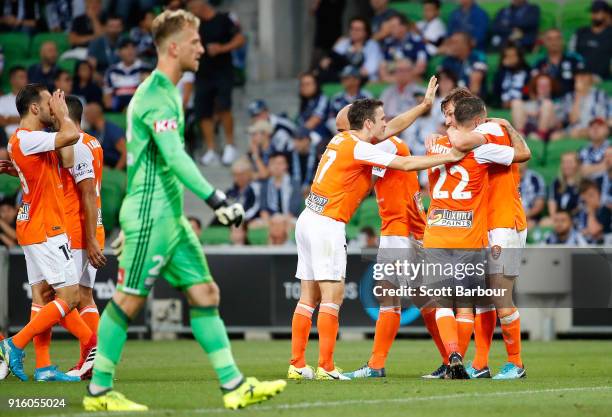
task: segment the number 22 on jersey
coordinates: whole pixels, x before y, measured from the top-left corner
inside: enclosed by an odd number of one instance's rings
[[[472,195],[471,190],[467,192],[463,191],[467,186],[469,182],[469,173],[465,168],[459,165],[452,165],[449,171],[451,175],[455,174],[459,174],[461,178],[456,185],[450,195],[453,200],[460,200],[471,199]],[[435,199],[449,199],[449,192],[442,190],[442,188],[447,179],[447,171],[445,165],[440,165],[432,168],[432,171],[439,170],[440,174],[438,179],[433,189],[432,197]]]

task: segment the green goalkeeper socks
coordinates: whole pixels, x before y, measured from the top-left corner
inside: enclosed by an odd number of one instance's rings
[[[219,315],[218,307],[191,307],[190,312],[192,331],[196,339],[207,354],[210,361],[220,381],[222,389],[232,389],[241,382],[243,378],[235,363],[231,350],[230,345],[225,326]]]
[[[116,366],[120,359],[123,348],[127,338],[127,330],[129,319],[125,313],[119,307],[115,302],[111,300],[105,309],[101,317],[98,330],[98,343],[96,356],[94,364],[93,375],[91,383],[94,387],[111,389],[113,385],[113,378]]]

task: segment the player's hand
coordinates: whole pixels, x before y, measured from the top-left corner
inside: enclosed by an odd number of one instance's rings
[[[423,99],[422,105],[423,104],[428,107],[426,108],[431,108],[435,99],[437,90],[439,86],[437,82],[437,78],[434,76],[432,76],[429,81],[427,90]]]
[[[451,148],[450,156],[451,156],[453,160],[452,162],[457,162],[464,158],[464,157],[466,153],[458,150],[459,149],[452,147],[454,148]]]
[[[97,241],[95,240],[92,242],[88,242],[87,247],[87,253],[89,262],[94,268],[98,269],[103,267],[106,263],[106,258],[103,253]]]
[[[220,223],[224,225],[230,225],[239,226],[242,222],[245,216],[245,211],[241,204],[237,203],[228,206],[226,194],[219,190],[214,190],[212,194],[206,199],[206,203],[213,209]]]
[[[442,136],[443,135],[441,135],[437,133],[432,133],[428,135],[425,140],[425,147],[428,152],[430,151],[434,144],[437,139]]]
[[[67,105],[65,99],[65,95],[63,91],[56,89],[53,93],[49,103],[51,110],[51,112],[55,117],[59,121],[63,119],[68,116],[68,110]]]
[[[218,43],[211,43],[206,45],[206,52],[212,57],[213,57],[222,53],[222,45]]]
[[[114,255],[118,257],[122,254],[124,247],[125,240],[125,236],[122,230],[119,233],[118,237],[112,242],[111,243],[111,247],[113,250]]]
[[[6,174],[17,177],[18,175],[17,171],[14,166],[10,160],[0,160],[0,174]]]

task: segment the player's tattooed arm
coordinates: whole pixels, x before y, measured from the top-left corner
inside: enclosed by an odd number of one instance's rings
[[[513,162],[523,162],[528,161],[531,157],[531,153],[529,148],[523,136],[513,127],[511,123],[504,119],[497,118],[493,118],[488,121],[500,124],[507,130],[511,140],[512,145],[514,148],[515,154]]]
[[[438,86],[436,76],[431,76],[426,93],[422,102],[416,106],[397,116],[387,123],[384,134],[385,135],[385,139],[398,134],[409,127],[419,118],[431,110]]]

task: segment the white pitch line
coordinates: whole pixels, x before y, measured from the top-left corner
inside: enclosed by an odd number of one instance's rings
[[[414,402],[469,398],[484,395],[488,396],[505,397],[520,395],[547,394],[561,393],[565,392],[604,391],[612,390],[612,386],[601,386],[597,387],[577,387],[557,388],[534,390],[502,391],[486,393],[479,392],[455,394],[439,395],[420,397],[414,397],[379,399],[367,400],[357,399],[325,402],[325,401],[272,405],[261,405],[247,409],[254,412],[267,411],[301,409],[309,409],[315,407],[334,407],[352,405],[370,405],[394,403],[397,404],[402,404]],[[203,408],[201,409],[155,409],[142,413],[144,415],[149,415],[183,413],[189,414],[226,413],[236,413],[234,411],[223,408]],[[110,412],[94,412],[72,413],[48,415],[45,417],[95,417],[128,415],[133,416],[141,414],[132,412]]]

